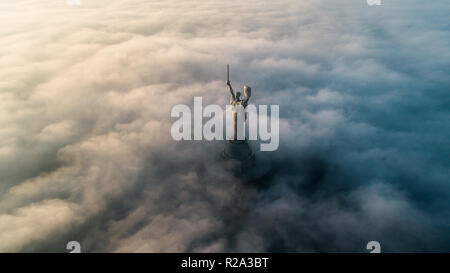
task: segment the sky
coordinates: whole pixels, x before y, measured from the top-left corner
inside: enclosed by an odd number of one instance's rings
[[[382,6],[369,6],[365,0],[200,1],[80,0],[80,5],[71,5],[65,0],[2,0],[0,4],[0,218],[0,252],[66,252],[67,241],[79,241],[83,252],[366,252],[367,241],[379,241],[383,252],[450,252],[450,94],[450,30],[448,1],[382,0]],[[251,104],[280,105],[280,146],[276,152],[254,152],[266,161],[267,175],[253,183],[248,183],[216,162],[224,143],[219,141],[174,141],[170,134],[172,107],[178,104],[193,105],[193,96],[202,96],[204,104],[224,105],[230,102],[226,87],[226,64],[231,64],[230,81],[237,90],[246,84],[252,87]]]

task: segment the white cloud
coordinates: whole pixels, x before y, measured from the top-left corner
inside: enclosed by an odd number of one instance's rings
[[[364,4],[323,1],[164,1],[82,1],[81,6],[70,7],[63,1],[8,1],[0,4],[0,145],[0,251],[48,251],[79,236],[84,250],[111,251],[365,251],[357,248],[357,240],[373,240],[377,236],[392,240],[387,249],[416,250],[442,249],[434,239],[417,244],[407,241],[399,243],[388,232],[394,225],[398,232],[420,236],[448,212],[448,165],[448,122],[447,75],[442,73],[449,61],[446,21],[448,5],[438,0],[425,10],[421,1],[411,7],[403,1],[374,10]],[[231,79],[235,89],[246,83],[253,87],[253,103],[280,104],[280,152],[270,156],[277,178],[267,178],[268,188],[255,193],[256,189],[231,180],[228,174],[215,169],[210,152],[219,149],[214,144],[176,143],[170,139],[170,110],[176,103],[192,104],[193,96],[203,96],[205,103],[225,104],[228,98],[224,83],[225,63],[231,63]],[[387,210],[391,213],[378,226],[367,228]],[[395,221],[397,215],[413,215],[417,221]],[[333,244],[324,241],[327,236],[337,236]],[[303,238],[289,239],[293,232]],[[355,234],[350,241],[344,233]],[[227,224],[237,218],[237,224]],[[250,238],[244,244],[240,238]],[[443,213],[430,213],[434,209]]]

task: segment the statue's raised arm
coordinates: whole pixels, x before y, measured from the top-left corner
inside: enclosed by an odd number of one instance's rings
[[[236,99],[229,79],[229,64],[227,64],[227,79],[226,84],[228,87],[229,93],[230,91],[231,96],[230,100],[233,101]]]
[[[244,101],[246,105],[247,104],[249,99],[250,99],[251,93],[251,88],[249,86],[245,85],[244,86],[243,90],[244,92],[244,99],[245,97]]]
[[[226,83],[227,84],[229,92],[230,92],[231,96],[231,101],[234,101],[235,99],[235,95],[230,82],[228,79]]]

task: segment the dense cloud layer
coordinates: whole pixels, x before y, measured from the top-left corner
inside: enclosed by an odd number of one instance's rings
[[[361,252],[369,240],[381,241],[383,251],[450,251],[449,221],[450,211],[449,157],[450,151],[450,79],[449,1],[383,1],[383,6],[368,6],[365,0],[339,1],[127,1],[81,0],[81,6],[68,6],[64,0],[16,1],[0,3],[0,197],[0,251],[64,251],[67,241],[80,240],[83,251],[124,252],[238,251]],[[193,105],[193,96],[203,96],[204,103],[227,104],[228,96],[224,83],[226,63],[230,63],[232,82],[236,89],[246,82],[253,89],[252,104],[280,104],[280,147],[277,152],[257,154],[270,162],[271,170],[264,178],[251,184],[236,178],[216,163],[223,142],[174,142],[170,135],[170,109],[178,103]]]

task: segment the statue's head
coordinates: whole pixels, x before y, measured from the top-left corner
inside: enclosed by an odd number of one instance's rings
[[[241,93],[240,92],[236,92],[236,98],[239,99],[240,99]]]
[[[251,91],[251,87],[250,87],[246,85],[245,84],[243,88],[244,92],[250,92]]]

